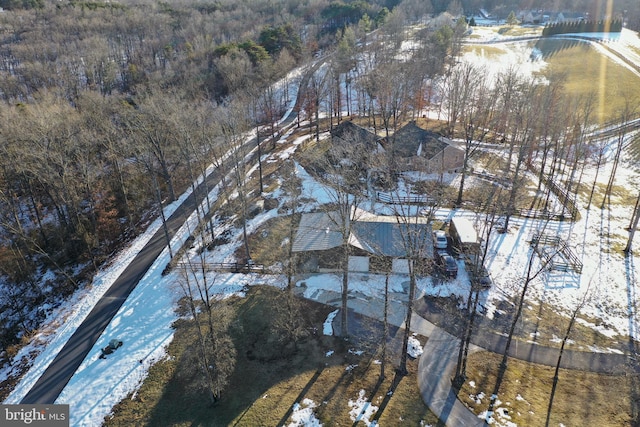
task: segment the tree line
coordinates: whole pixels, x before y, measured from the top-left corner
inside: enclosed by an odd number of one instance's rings
[[[623,20],[589,21],[583,20],[578,22],[564,22],[545,25],[543,32],[543,36],[548,36],[571,33],[579,33],[596,32],[600,33],[621,32],[623,25]]]

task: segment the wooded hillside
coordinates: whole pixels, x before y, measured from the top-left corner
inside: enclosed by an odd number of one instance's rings
[[[222,128],[229,98],[264,99],[268,86],[310,55],[335,43],[336,30],[370,15],[372,22],[388,13],[382,2],[334,3],[327,1],[230,1],[202,2],[189,0],[174,2],[39,1],[1,2],[0,25],[0,142],[0,232],[0,269],[7,287],[0,308],[0,349],[6,349],[34,329],[47,310],[42,308],[34,317],[34,307],[52,307],[58,299],[86,283],[92,272],[122,244],[141,231],[163,203],[177,198],[225,145]],[[237,133],[277,115],[284,104],[274,101],[260,106],[246,102],[235,125]],[[41,286],[43,274],[49,274],[48,286]]]

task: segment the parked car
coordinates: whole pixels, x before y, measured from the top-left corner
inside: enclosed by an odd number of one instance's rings
[[[447,251],[443,250],[436,250],[435,253],[434,260],[437,270],[443,274],[448,277],[453,278],[457,277],[458,267],[457,263],[454,257],[450,255]]]
[[[448,240],[445,232],[441,230],[437,230],[433,233],[434,235],[434,245],[436,249],[447,249],[448,247]]]
[[[486,289],[490,288],[492,283],[491,278],[487,275],[482,277],[479,279],[479,284],[482,288]]]
[[[488,271],[484,266],[480,266],[479,271],[475,274],[472,267],[471,271],[469,272],[469,276],[471,280],[472,285],[480,289],[488,289],[492,287],[493,281]]]

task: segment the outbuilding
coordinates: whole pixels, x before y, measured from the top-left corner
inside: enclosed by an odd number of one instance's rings
[[[453,218],[450,222],[449,231],[450,237],[451,235],[452,244],[457,250],[468,255],[476,255],[480,253],[480,249],[481,241],[472,222],[466,218]]]

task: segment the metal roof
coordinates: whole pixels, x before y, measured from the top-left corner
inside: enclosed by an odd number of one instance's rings
[[[327,213],[321,212],[315,213],[303,213],[292,248],[294,252],[326,250],[342,245],[342,234],[337,226],[339,219],[336,212]]]
[[[432,245],[431,226],[420,218],[419,223],[405,224],[399,224],[396,218],[389,216],[383,217],[373,215],[354,220],[349,238],[349,243],[372,254],[394,257],[401,257],[406,255],[404,240],[408,235],[407,228],[411,229],[411,238],[425,239],[422,245],[428,254]],[[317,251],[335,248],[342,244],[342,234],[337,226],[340,222],[337,212],[303,213],[293,245],[293,252]]]

